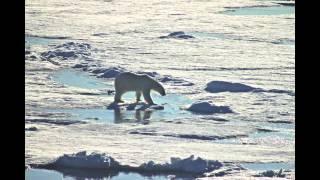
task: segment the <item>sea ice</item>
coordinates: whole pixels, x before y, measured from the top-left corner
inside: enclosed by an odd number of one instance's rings
[[[48,163],[49,164],[44,165],[44,167],[55,168],[76,168],[95,169],[115,169],[119,167],[119,163],[110,156],[109,156],[104,153],[98,154],[100,153],[93,152],[89,155],[86,151],[82,151],[74,154],[65,154],[61,156],[52,162]]]
[[[150,171],[154,173],[173,172],[181,172],[200,175],[204,173],[213,171],[222,167],[224,165],[220,162],[215,160],[207,160],[200,157],[195,158],[194,154],[184,159],[172,157],[169,163],[160,164],[151,161],[144,163],[139,166],[122,165],[112,157],[103,153],[99,153],[93,152],[89,155],[86,151],[82,151],[74,154],[65,154],[52,161],[48,163],[43,165],[39,165],[39,167],[46,168],[65,168],[88,169],[101,169],[121,171],[121,170],[134,171]]]
[[[25,128],[26,131],[37,131],[38,129],[39,128],[32,126],[34,127]]]
[[[172,84],[170,85],[186,86],[190,86],[194,85],[194,83],[186,81],[186,80],[174,78],[170,76],[167,75],[167,76],[162,77],[158,79],[160,82],[165,83],[169,82]]]
[[[160,36],[159,38],[163,39],[164,38],[172,38],[183,39],[187,39],[194,38],[193,36],[185,34],[183,31],[178,31],[176,32],[170,33],[169,35],[165,36]]]
[[[123,72],[123,70],[116,68],[111,68],[109,69],[104,72],[102,73],[104,74],[99,75],[98,78],[113,78],[117,76],[119,74]]]
[[[94,74],[99,74],[103,73],[109,69],[103,68],[93,68],[95,69],[90,69],[90,72]]]
[[[260,88],[256,88],[251,86],[239,83],[235,83],[222,81],[212,81],[208,83],[205,89],[207,91],[212,93],[229,92],[259,92],[276,93],[283,94],[281,93],[287,94],[291,96],[294,96],[294,92],[289,91],[285,90],[273,89],[268,90]]]
[[[152,77],[156,77],[160,76],[160,74],[156,72],[148,72],[138,71],[137,74],[144,74],[148,75]]]
[[[260,173],[254,176],[259,177],[283,177],[287,176],[283,173],[283,169],[278,170],[280,171],[272,170],[268,170]]]
[[[60,125],[64,125],[81,124],[85,124],[86,122],[78,120],[74,120],[60,119],[37,119],[39,118],[33,119],[27,119],[26,117],[25,122],[43,123],[50,124]]]
[[[139,169],[147,171],[159,172],[182,172],[198,174],[202,174],[206,172],[209,172],[218,169],[224,165],[221,162],[212,160],[206,160],[199,157],[195,158],[193,154],[189,157],[184,159],[176,158],[171,158],[171,162],[169,163],[161,164],[157,164],[152,161],[150,161],[139,166]]]
[[[90,51],[91,47],[90,44],[84,43],[80,43],[68,42],[54,47],[54,48],[55,49],[44,52],[41,53],[41,58],[45,60],[49,60],[53,58],[56,58],[64,60],[77,58],[82,57],[86,57],[90,55],[91,54]]]
[[[232,113],[233,111],[227,106],[217,106],[213,104],[209,101],[210,102],[196,102],[190,105],[186,110],[197,113],[205,114],[222,113]]]
[[[207,91],[212,93],[227,92],[248,92],[256,90],[260,89],[259,88],[255,88],[244,84],[239,83],[235,83],[222,81],[212,81],[208,83],[206,88],[204,89]]]
[[[71,67],[73,68],[87,68],[88,66],[88,64],[77,64],[73,66]]]

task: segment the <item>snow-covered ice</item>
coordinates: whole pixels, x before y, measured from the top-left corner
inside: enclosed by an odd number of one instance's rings
[[[196,102],[192,104],[185,110],[188,110],[192,112],[205,114],[222,113],[232,113],[232,110],[227,106],[217,106],[215,105],[211,102]]]
[[[182,31],[176,31],[178,32],[173,32],[166,36],[160,36],[159,38],[163,39],[166,38],[170,38],[181,39],[185,39],[196,38],[191,35],[184,34],[186,33]]]
[[[255,90],[257,90],[258,89],[244,84],[238,83],[227,82],[221,81],[212,81],[208,83],[206,88],[205,89],[205,90],[213,93],[224,92],[249,92]]]
[[[274,1],[243,0],[231,1],[168,1],[164,0],[136,1],[106,1],[92,0],[75,2],[68,0],[36,1],[26,0],[25,75],[25,115],[26,165],[42,165],[60,159],[59,163],[72,165],[85,159],[90,163],[105,166],[111,158],[120,165],[131,167],[142,167],[155,171],[157,167],[202,172],[206,168],[213,170],[209,178],[219,175],[223,178],[242,177],[246,179],[262,175],[269,176],[271,170],[279,174],[279,168],[286,169],[287,165],[295,161],[295,37],[295,17],[294,6],[280,6]],[[166,90],[167,95],[163,96],[153,93],[151,95],[157,106],[148,106],[143,102],[134,104],[135,94],[130,92],[123,95],[124,104],[113,106],[114,92],[114,77],[119,73],[125,71],[148,75],[160,82]],[[294,164],[288,172],[282,171],[289,180],[294,178]],[[211,166],[205,166],[205,160],[213,160]],[[216,170],[217,162],[224,164]],[[181,158],[168,162],[172,157]],[[240,167],[248,163],[250,168]],[[199,169],[195,168],[195,164],[199,164]]]
[[[221,162],[212,160],[206,160],[199,157],[191,156],[183,159],[179,158],[171,157],[169,162],[161,164],[161,163],[158,164],[152,161],[149,161],[138,166],[133,166],[121,164],[116,160],[112,157],[103,153],[99,153],[95,152],[89,153],[85,151],[83,151],[73,154],[65,154],[61,156],[49,163],[38,166],[38,167],[45,168],[58,169],[65,168],[88,169],[97,169],[123,171],[123,170],[138,171],[148,171],[156,173],[171,172],[182,173],[180,172],[201,175],[208,172],[218,169],[224,165]]]
[[[69,155],[70,154],[66,154],[47,164],[45,166],[49,167],[60,168],[72,168],[93,169],[105,169],[105,170],[118,168],[120,166],[118,162],[111,157],[103,153],[101,154],[93,152],[91,154],[87,154],[87,152],[86,151],[82,151],[77,153]]]
[[[201,174],[212,171],[218,169],[224,165],[221,162],[212,160],[206,160],[199,157],[195,158],[193,154],[189,157],[184,159],[178,158],[171,158],[171,160],[169,163],[161,164],[157,164],[152,161],[150,161],[139,166],[138,168],[142,170],[157,172],[157,171],[170,172],[184,172],[188,173]]]

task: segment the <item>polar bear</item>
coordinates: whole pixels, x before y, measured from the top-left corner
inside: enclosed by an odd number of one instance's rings
[[[152,90],[156,91],[163,96],[167,95],[166,94],[163,86],[158,82],[149,76],[147,75],[140,75],[129,72],[124,72],[116,76],[114,86],[115,84],[115,96],[114,101],[115,103],[122,102],[121,97],[123,94],[129,91],[135,91],[136,93],[136,99],[138,103],[140,100],[141,94],[143,94],[145,100],[149,105],[153,105],[154,103],[150,95],[150,91]]]

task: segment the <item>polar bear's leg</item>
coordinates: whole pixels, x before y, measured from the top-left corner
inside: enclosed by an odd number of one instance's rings
[[[121,100],[121,97],[123,93],[122,91],[116,91],[115,96],[114,102],[125,102]]]
[[[151,105],[154,104],[152,99],[150,95],[150,90],[144,90],[143,93],[144,98],[147,103]]]
[[[136,101],[139,102],[141,97],[141,91],[136,91]]]

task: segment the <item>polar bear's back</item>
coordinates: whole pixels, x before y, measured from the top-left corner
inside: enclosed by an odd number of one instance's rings
[[[115,86],[116,90],[119,89],[120,89],[123,91],[141,91],[147,88],[150,88],[151,82],[152,84],[153,79],[146,75],[140,75],[129,72],[123,72],[125,73],[121,73],[115,77]]]

